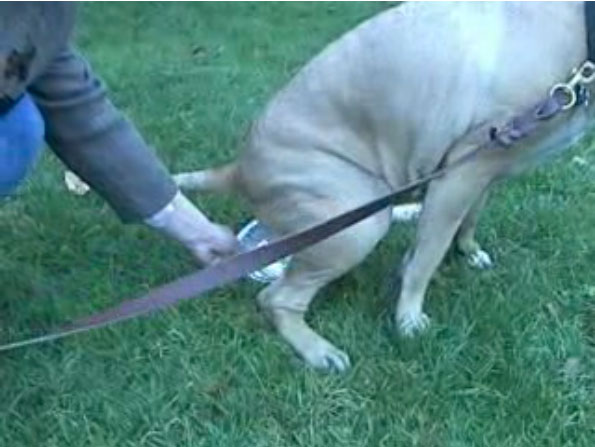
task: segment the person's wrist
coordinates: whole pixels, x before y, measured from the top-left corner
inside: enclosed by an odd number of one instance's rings
[[[158,212],[144,221],[146,224],[181,243],[202,263],[211,263],[234,253],[237,247],[237,242],[232,232],[228,229],[212,222],[179,191],[171,202]]]

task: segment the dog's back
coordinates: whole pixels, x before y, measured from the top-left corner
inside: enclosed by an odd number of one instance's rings
[[[305,170],[321,149],[327,154],[340,154],[384,177],[395,187],[435,169],[454,140],[476,125],[506,115],[512,115],[544,95],[552,85],[568,76],[568,68],[577,65],[585,55],[584,29],[581,5],[564,3],[486,2],[469,3],[415,2],[391,9],[369,20],[331,44],[300,71],[290,83],[274,97],[255,126],[251,141],[241,159],[250,166],[246,171],[253,172],[253,167],[267,170],[267,180],[301,164]]]

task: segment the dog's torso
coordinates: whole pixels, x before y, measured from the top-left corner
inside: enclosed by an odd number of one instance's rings
[[[270,195],[290,194],[295,187],[326,188],[329,182],[344,184],[344,188],[352,188],[349,178],[353,163],[395,188],[433,171],[456,142],[472,129],[487,123],[498,124],[543,98],[554,84],[566,79],[570,71],[585,58],[586,50],[583,5],[567,3],[530,3],[489,2],[467,3],[421,2],[407,4],[384,12],[351,31],[329,46],[306,66],[271,102],[253,128],[250,140],[241,157],[242,189],[252,200],[261,203]],[[317,182],[316,170],[327,173]],[[558,132],[569,134],[568,128]]]

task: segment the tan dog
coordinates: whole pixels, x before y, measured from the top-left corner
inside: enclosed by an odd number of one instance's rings
[[[322,221],[385,194],[435,170],[442,161],[447,163],[473,148],[477,128],[501,125],[514,115],[543,99],[553,85],[562,81],[587,57],[583,5],[579,3],[522,3],[492,2],[466,3],[411,3],[384,12],[344,35],[306,65],[289,84],[276,95],[253,126],[246,146],[237,161],[222,168],[178,175],[176,180],[183,188],[239,192],[251,203],[257,217],[281,234],[291,233]],[[430,184],[426,192],[415,245],[406,259],[395,319],[402,333],[409,335],[428,326],[428,319],[421,309],[428,283],[452,241],[469,257],[484,253],[473,237],[478,215],[489,188],[499,178],[526,167],[551,149],[563,146],[584,127],[587,111],[583,106],[545,125],[536,136],[512,148],[486,152]],[[389,229],[390,213],[388,209],[295,256],[284,276],[264,289],[257,300],[283,337],[309,364],[319,368],[343,370],[349,366],[348,356],[314,331],[303,320],[309,304],[321,287],[350,270],[367,256]]]

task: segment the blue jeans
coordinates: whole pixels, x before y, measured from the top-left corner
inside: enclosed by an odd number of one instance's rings
[[[43,146],[44,123],[40,113],[29,95],[25,94],[15,106],[6,114],[0,117],[0,198],[11,195],[31,170],[37,160]]]

